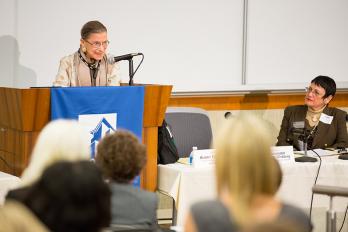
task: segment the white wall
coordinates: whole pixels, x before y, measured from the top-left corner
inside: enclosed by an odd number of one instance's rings
[[[0,86],[10,87],[14,85],[14,71],[16,68],[14,67],[16,59],[16,15],[16,0],[0,0]]]
[[[51,86],[58,68],[60,58],[77,50],[79,45],[79,30],[86,21],[97,19],[104,23],[109,29],[108,37],[111,42],[108,51],[116,56],[132,52],[143,52],[146,59],[133,80],[138,83],[152,83],[173,84],[175,92],[216,91],[247,89],[281,89],[302,88],[315,76],[319,74],[331,75],[339,82],[338,87],[348,87],[348,71],[346,67],[348,52],[348,14],[344,14],[348,7],[348,1],[342,0],[249,0],[247,67],[247,86],[241,86],[243,20],[243,0],[102,0],[98,1],[86,0],[62,0],[58,1],[36,0],[0,0],[0,46],[1,50],[0,57],[0,86],[26,87],[33,86]],[[128,63],[122,62],[122,82],[128,82]],[[139,60],[135,59],[135,66]]]
[[[348,0],[249,0],[248,41],[248,63],[247,84],[281,84],[286,85],[310,80],[311,78],[322,74],[332,76],[338,82],[345,83],[345,87],[348,87],[348,13]]]

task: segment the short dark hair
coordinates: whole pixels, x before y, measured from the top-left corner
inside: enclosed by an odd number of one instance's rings
[[[123,130],[118,130],[111,134],[105,136],[99,143],[97,147],[96,163],[100,167],[106,178],[109,178],[114,181],[120,183],[128,183],[138,175],[144,166],[146,162],[146,149],[144,145],[140,143],[138,139],[135,135],[130,132]]]
[[[334,96],[336,92],[336,85],[335,81],[331,78],[327,76],[321,76],[321,75],[316,77],[310,82],[321,87],[325,90],[325,95],[322,97],[325,98],[331,95]]]
[[[85,23],[82,28],[81,31],[81,37],[82,39],[86,39],[88,38],[90,34],[95,33],[107,32],[107,29],[101,22],[97,21],[90,21],[86,23]]]
[[[96,232],[105,227],[110,226],[111,214],[111,193],[109,187],[104,181],[101,173],[97,166],[90,161],[78,161],[74,162],[60,161],[48,167],[43,173],[42,177],[30,187],[29,185],[28,193],[23,202],[50,230],[59,232],[64,231],[70,232],[81,231]]]

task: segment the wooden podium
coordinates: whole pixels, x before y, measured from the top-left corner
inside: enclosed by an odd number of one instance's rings
[[[42,129],[50,120],[50,88],[43,88],[21,89],[0,87],[0,171],[6,172],[14,175],[19,176],[28,164],[32,150],[38,135]],[[157,156],[158,128],[162,123],[169,100],[171,92],[172,86],[166,85],[144,85],[145,89],[143,124],[143,142],[147,147],[147,163],[141,175],[141,187],[150,191],[155,191],[157,186]]]

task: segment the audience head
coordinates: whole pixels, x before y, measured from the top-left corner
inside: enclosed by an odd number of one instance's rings
[[[273,161],[275,169],[275,173],[277,178],[276,184],[277,182],[277,188],[279,189],[282,183],[283,173],[281,169],[280,165],[277,159],[273,157]]]
[[[32,153],[29,165],[24,171],[22,177],[22,185],[29,185],[37,180],[41,175],[44,169],[55,162],[63,160],[73,161],[78,160],[88,160],[90,157],[89,134],[81,128],[77,121],[69,120],[55,120],[46,125],[39,135]]]
[[[49,230],[28,208],[19,202],[11,200],[6,201],[4,206],[0,207],[0,224],[1,226],[0,231],[13,232],[49,232]]]
[[[81,30],[81,36],[80,43],[81,49],[88,58],[96,60],[101,60],[105,54],[106,50],[108,46],[109,42],[107,38],[107,30],[106,28],[101,22],[97,21],[90,21],[83,25],[83,26]]]
[[[144,145],[140,143],[137,137],[130,132],[126,131],[118,130],[111,134],[105,136],[99,143],[97,147],[96,163],[102,170],[106,178],[119,183],[128,183],[132,181],[140,172],[144,166],[146,162],[146,149]]]
[[[318,110],[322,108],[329,103],[334,96],[336,92],[336,85],[335,81],[331,78],[327,76],[318,76],[312,80],[310,86],[308,87],[305,99],[305,104],[309,107],[314,110]]]
[[[244,224],[245,219],[248,218],[249,207],[254,197],[258,195],[264,195],[273,196],[276,192],[278,188],[279,178],[274,161],[271,153],[272,139],[265,123],[260,119],[255,116],[249,116],[243,114],[226,121],[226,125],[222,131],[218,134],[214,145],[216,149],[215,153],[217,186],[218,194],[221,196],[227,193],[233,201],[233,205],[230,206],[235,218],[240,224]]]
[[[27,194],[23,202],[50,230],[57,232],[72,232],[79,231],[96,232],[105,227],[109,227],[111,215],[110,208],[110,201],[111,194],[107,184],[103,180],[102,175],[100,171],[92,161],[78,161],[72,162],[62,161],[54,164],[46,169],[39,180],[30,186]]]

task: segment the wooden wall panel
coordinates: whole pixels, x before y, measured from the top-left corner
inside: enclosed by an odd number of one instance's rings
[[[21,127],[21,115],[20,110],[21,106],[20,97],[20,91],[16,90],[17,89],[5,88],[0,88],[0,107],[1,111],[0,118],[0,126],[7,128],[16,128],[20,129]]]
[[[20,176],[22,172],[29,162],[29,158],[38,135],[41,130],[49,120],[50,110],[50,88],[19,89],[9,88],[0,88],[0,151],[4,160],[0,167],[0,171],[11,171],[8,173]],[[6,167],[5,162],[9,164],[11,167]]]
[[[23,126],[23,131],[38,131],[42,129],[46,124],[46,123],[50,121],[50,88],[39,88],[37,89],[24,89],[22,92],[22,108],[23,114],[28,116],[22,118]]]
[[[168,105],[169,99],[171,92],[172,86],[147,85],[145,86],[144,107],[144,113],[143,126],[145,127],[160,126],[162,123],[167,105]]]
[[[12,153],[7,152],[0,150],[0,170],[4,172],[14,174],[15,170],[14,165],[14,159],[15,155]]]
[[[304,104],[304,93],[297,92],[299,93],[259,93],[227,95],[208,95],[186,96],[172,96],[169,102],[169,106],[192,107],[199,107],[208,110],[243,110],[266,109],[282,109],[289,105],[293,105]],[[335,98],[330,102],[330,106],[337,107],[348,107],[348,91],[343,92],[337,92]]]

